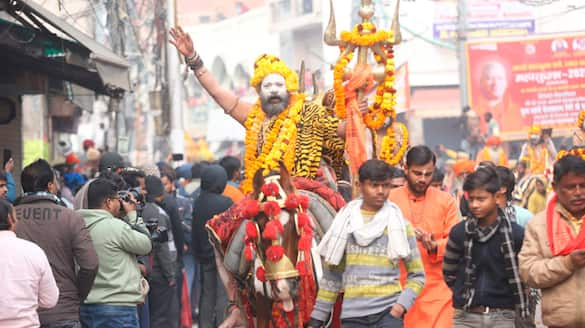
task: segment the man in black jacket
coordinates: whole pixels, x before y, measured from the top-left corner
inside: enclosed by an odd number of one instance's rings
[[[177,294],[177,252],[174,241],[175,236],[171,228],[172,224],[166,211],[157,204],[161,203],[164,197],[164,187],[160,179],[154,176],[147,176],[145,179],[147,193],[146,198],[146,203],[142,213],[144,222],[148,223],[153,222],[157,223],[157,231],[152,233],[153,237],[153,256],[152,271],[149,276],[150,288],[149,299],[151,327],[166,327],[173,328],[179,326],[179,306]]]
[[[225,170],[219,165],[211,165],[204,168],[201,175],[201,193],[194,203],[193,210],[192,243],[195,258],[200,265],[201,275],[201,284],[202,288],[199,306],[199,328],[211,328],[219,326],[224,321],[224,313],[227,302],[227,297],[225,289],[220,279],[215,262],[214,250],[209,240],[205,225],[212,217],[227,210],[233,203],[229,198],[221,195],[223,192],[227,183],[227,175]]]
[[[496,170],[492,167],[481,166],[465,179],[463,190],[468,193],[469,217],[454,226],[450,232],[443,264],[444,279],[453,292],[453,305],[455,309],[453,327],[488,327],[515,328],[516,307],[523,316],[527,316],[527,307],[519,274],[517,256],[521,248],[524,234],[522,227],[512,222],[498,206],[497,201],[500,192],[500,182]]]

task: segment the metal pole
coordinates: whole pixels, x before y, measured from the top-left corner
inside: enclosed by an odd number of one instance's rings
[[[170,121],[171,132],[170,130],[171,149],[173,154],[184,154],[184,148],[183,112],[182,103],[183,103],[182,88],[180,73],[180,64],[178,54],[173,45],[167,42],[166,46],[167,58],[167,72],[169,91]],[[167,20],[169,27],[174,27],[176,24],[176,4],[175,0],[167,0]]]
[[[467,74],[467,64],[465,48],[465,44],[467,40],[467,11],[466,0],[458,0],[458,20],[457,43],[457,48],[459,64],[459,77],[460,99],[460,104],[462,108],[468,105],[468,97]]]

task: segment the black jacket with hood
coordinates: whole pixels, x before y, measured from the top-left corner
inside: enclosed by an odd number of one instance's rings
[[[192,238],[193,252],[196,259],[201,263],[211,263],[214,259],[214,253],[213,248],[209,240],[208,234],[205,228],[206,223],[214,216],[227,210],[233,203],[229,198],[222,195],[227,183],[227,175],[224,169],[218,165],[211,165],[204,168],[202,172],[201,183],[201,192],[198,198],[194,201],[193,212]]]

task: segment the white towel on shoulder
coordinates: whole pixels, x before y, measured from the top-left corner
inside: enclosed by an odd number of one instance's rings
[[[352,233],[356,241],[361,246],[366,246],[382,235],[387,227],[388,233],[388,240],[387,255],[391,261],[395,261],[406,258],[410,255],[410,247],[408,241],[406,230],[407,223],[398,207],[393,203],[386,201],[383,207],[377,212],[369,223],[364,223],[361,207],[363,201],[360,198],[347,204],[336,216],[332,225],[323,238],[318,248],[319,254],[324,257],[325,262],[332,265],[338,265],[343,257],[348,239]]]

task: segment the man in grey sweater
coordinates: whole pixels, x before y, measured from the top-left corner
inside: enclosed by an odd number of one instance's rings
[[[387,200],[390,189],[391,167],[382,160],[368,160],[359,168],[359,186],[362,197],[349,203],[339,212],[330,228],[319,245],[319,251],[325,263],[323,275],[320,281],[317,299],[308,327],[322,327],[328,319],[340,291],[344,290],[341,318],[343,327],[403,327],[403,316],[412,305],[423,287],[425,280],[424,269],[416,243],[416,238],[413,227],[405,220],[397,206]],[[407,274],[406,285],[401,288],[399,263],[405,264]]]

